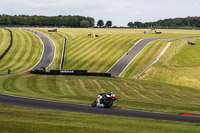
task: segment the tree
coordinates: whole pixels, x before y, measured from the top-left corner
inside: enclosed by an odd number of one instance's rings
[[[88,22],[89,21],[91,27],[92,25],[92,28],[95,24],[95,22],[94,18],[90,17],[87,17]]]
[[[133,22],[130,22],[126,25],[130,28],[134,27],[134,26]]]
[[[86,27],[84,28],[89,27],[91,26],[89,21],[87,20],[82,20],[80,23],[80,27]]]
[[[135,22],[134,23],[134,27],[141,28],[142,24],[141,22],[137,21]]]
[[[101,27],[105,25],[104,24],[103,20],[99,20],[97,23],[97,26]]]
[[[89,26],[93,26],[95,21],[94,18],[90,17],[78,16],[61,16],[63,15],[55,16],[41,16],[33,15],[35,16],[21,15],[13,15],[15,16],[6,15],[2,14],[1,16],[0,14],[0,25],[19,25],[42,26],[61,26],[76,27],[80,27],[81,21],[86,20],[89,22]],[[86,27],[88,25],[87,23]],[[85,25],[84,26],[85,28]]]
[[[105,26],[109,28],[112,26],[112,21],[108,20],[110,21],[107,21]]]

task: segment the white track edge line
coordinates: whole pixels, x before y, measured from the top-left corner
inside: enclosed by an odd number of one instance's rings
[[[133,61],[144,49],[145,47],[146,49],[147,45],[148,45],[153,41],[149,42],[141,51],[140,49],[139,53],[131,60],[121,72],[118,76],[119,78],[120,76],[131,63]]]
[[[111,68],[109,68],[109,70],[108,69],[106,73],[108,73],[108,71],[109,71],[121,60],[127,53],[127,52],[116,62],[115,62],[114,66],[113,64]],[[145,39],[141,39],[135,43],[136,44],[132,46],[128,51],[132,50],[140,41],[144,40]]]

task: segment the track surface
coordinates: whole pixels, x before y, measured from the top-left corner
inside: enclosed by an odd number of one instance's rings
[[[149,118],[163,120],[178,121],[196,123],[200,123],[200,118],[198,117],[193,117],[176,115],[157,113],[147,112],[141,111],[137,111],[118,109],[114,109],[94,108],[90,106],[86,105],[77,104],[73,104],[61,102],[53,101],[43,100],[28,98],[14,96],[2,94],[0,94],[0,103],[2,104],[6,104],[18,106],[23,106],[28,107],[39,108],[56,110],[67,111],[77,112],[86,113],[98,114],[109,115],[123,116],[130,117]]]
[[[120,76],[120,75],[125,69],[132,61],[145,47],[146,46],[152,41],[162,39],[169,39],[169,37],[164,37],[160,38],[149,38],[143,39],[136,43],[123,57],[110,68],[107,72],[108,73],[109,73],[113,76]]]
[[[44,48],[43,49],[43,54],[39,62],[32,68],[30,69],[32,70],[37,69],[41,69],[41,67],[45,67],[45,68],[47,67],[53,62],[55,54],[55,46],[53,42],[44,34],[43,33],[31,30],[25,30],[31,32],[38,36],[41,40],[43,44]]]

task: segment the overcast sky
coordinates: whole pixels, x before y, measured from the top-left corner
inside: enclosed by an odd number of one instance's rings
[[[127,26],[127,22],[133,22],[137,21],[146,22],[156,21],[161,19],[170,18],[182,17],[193,16],[200,16],[200,0],[0,0],[0,14],[19,15],[23,14],[28,15],[45,15],[49,16],[62,15],[78,15],[94,17],[97,22],[100,18],[105,22],[110,19],[113,23],[113,25],[120,26]]]

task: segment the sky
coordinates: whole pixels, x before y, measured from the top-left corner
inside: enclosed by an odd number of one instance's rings
[[[96,22],[101,19],[105,22],[109,20],[113,21],[113,26],[127,26],[128,22],[133,22],[137,21],[144,22],[151,22],[156,21],[161,19],[181,17],[196,16],[200,16],[200,0],[0,0],[0,14],[17,15],[44,15],[48,16],[65,15],[77,15],[93,17]]]

